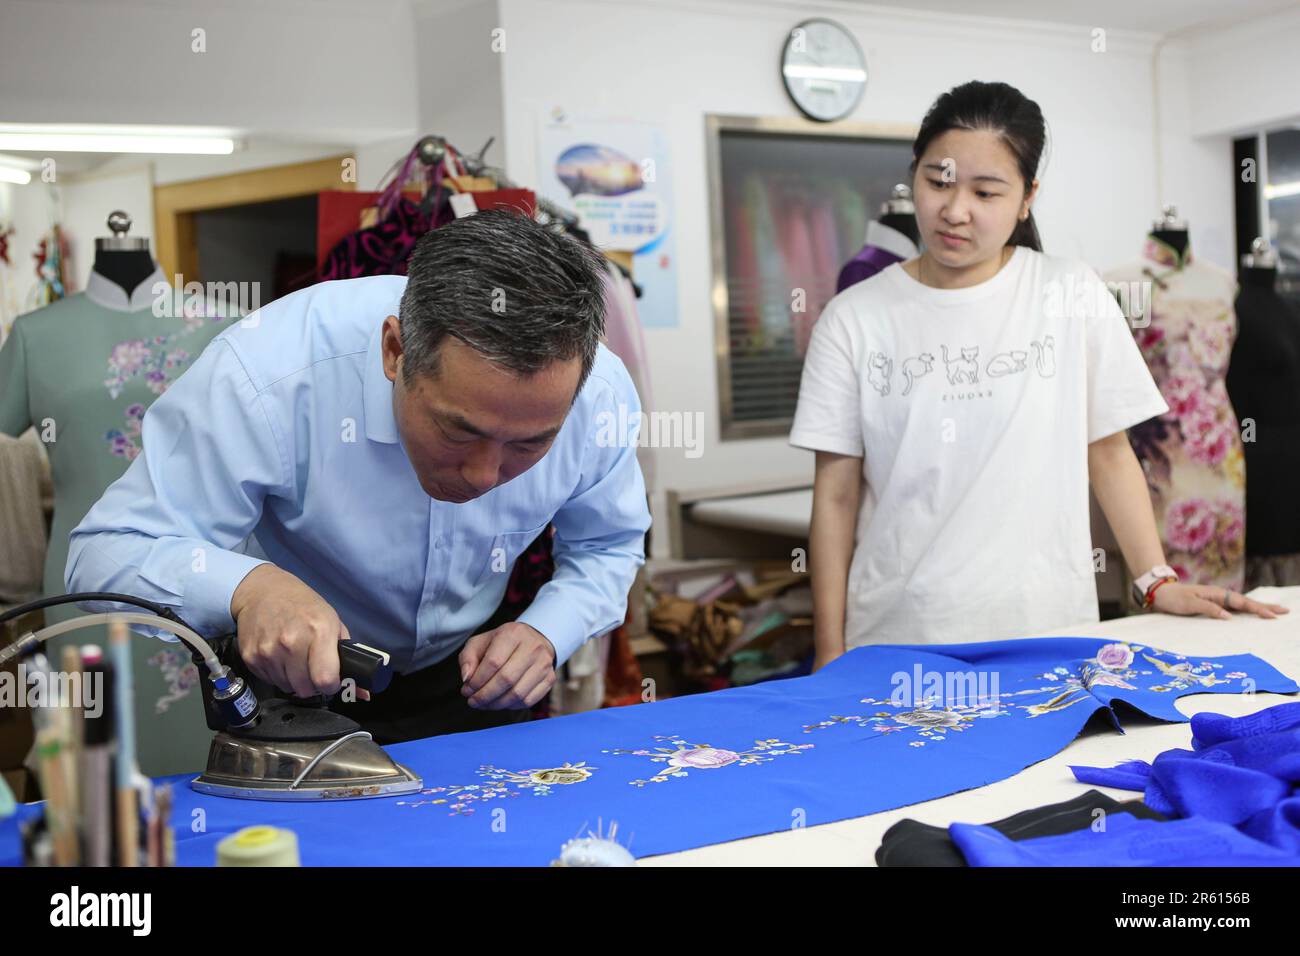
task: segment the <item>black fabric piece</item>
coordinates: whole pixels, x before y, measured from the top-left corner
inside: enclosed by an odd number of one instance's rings
[[[1300,496],[1295,493],[1300,466],[1300,314],[1274,290],[1276,269],[1243,268],[1240,273],[1240,289],[1235,305],[1239,328],[1225,381],[1234,412],[1244,429],[1247,418],[1254,422],[1254,440],[1242,442],[1246,464],[1246,554],[1253,556],[1268,556],[1300,552]]]
[[[1140,801],[1119,802],[1093,789],[1072,800],[1027,810],[988,825],[1015,841],[1068,833],[1094,825],[1096,809],[1108,813],[1127,813],[1139,818],[1166,821],[1166,817],[1153,810]],[[933,866],[948,867],[962,867],[967,865],[963,856],[949,837],[947,828],[929,825],[911,819],[901,821],[888,829],[875,855],[877,865],[883,867]]]

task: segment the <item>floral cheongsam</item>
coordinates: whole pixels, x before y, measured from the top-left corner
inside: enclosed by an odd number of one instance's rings
[[[1213,265],[1194,259],[1189,245],[1181,258],[1170,245],[1148,236],[1141,260],[1107,274],[1106,280],[1128,290],[1131,300],[1146,307],[1129,310],[1136,340],[1170,411],[1130,429],[1130,439],[1146,476],[1167,561],[1185,582],[1241,589],[1244,583],[1245,481],[1243,449],[1237,421],[1224,381],[1237,329],[1233,303],[1237,287],[1230,275]]]

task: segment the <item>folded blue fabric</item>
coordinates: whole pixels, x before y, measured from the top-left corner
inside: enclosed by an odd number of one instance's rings
[[[1224,741],[1275,733],[1300,726],[1300,702],[1277,705],[1250,715],[1236,718],[1214,713],[1203,713],[1192,716],[1190,723],[1193,735],[1192,747],[1198,750]]]
[[[1167,816],[1177,817],[1200,816],[1230,824],[1239,824],[1290,795],[1289,784],[1261,771],[1208,760],[1188,759],[1181,755],[1192,753],[1182,750],[1178,756],[1160,755],[1153,764],[1144,799],[1150,807]]]
[[[1076,779],[1082,783],[1143,791],[1146,804],[1166,816],[1180,817],[1196,815],[1232,824],[1242,823],[1291,795],[1291,784],[1300,780],[1300,729],[1218,742],[1198,750],[1172,749],[1159,754],[1152,764],[1134,760],[1112,768],[1070,767]]]
[[[1151,765],[1145,761],[1133,760],[1109,768],[1078,766],[1069,766],[1075,777],[1080,782],[1121,789],[1145,791],[1150,777]]]
[[[1132,760],[1112,768],[1070,767],[1081,783],[1142,791],[1147,806],[1169,817],[1197,817],[1237,827],[1242,834],[1288,853],[1300,853],[1300,797],[1291,796],[1300,782],[1300,703],[1285,703],[1239,719],[1217,714],[1200,714],[1192,717],[1193,750],[1172,749],[1159,754],[1152,763]]]
[[[1062,835],[1014,841],[988,826],[956,823],[949,827],[950,835],[970,866],[1300,866],[1300,855],[1258,841],[1227,824],[1197,817],[1165,822],[1141,819],[1125,814],[1112,814],[1104,818],[1104,829],[1087,828]]]
[[[1289,852],[1300,853],[1300,797],[1290,797],[1265,810],[1256,814],[1239,827],[1241,831],[1254,838]]]

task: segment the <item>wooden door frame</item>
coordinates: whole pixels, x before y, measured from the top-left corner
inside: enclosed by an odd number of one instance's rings
[[[207,210],[312,195],[328,190],[355,191],[355,182],[345,181],[342,175],[343,161],[351,159],[355,164],[355,157],[348,153],[313,161],[289,164],[175,183],[154,187],[155,244],[159,265],[170,283],[178,273],[184,282],[201,281],[195,227],[195,213]]]

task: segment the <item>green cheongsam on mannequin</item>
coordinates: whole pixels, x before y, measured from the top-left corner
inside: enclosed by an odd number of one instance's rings
[[[161,270],[157,269],[128,294],[122,287],[93,271],[84,294],[73,295],[18,318],[0,351],[0,431],[15,436],[34,426],[49,455],[55,494],[53,523],[44,572],[44,596],[63,594],[69,534],[110,484],[120,477],[140,450],[140,424],[149,405],[196,359],[207,343],[229,323],[212,309],[176,302]],[[206,727],[191,659],[181,644],[133,634],[133,659],[139,763],[143,772],[152,775],[202,770],[211,733]],[[51,640],[46,651],[55,667],[63,645],[107,642],[104,628],[91,628]],[[45,609],[47,624],[85,613],[71,605]],[[164,297],[154,294],[166,285]]]

